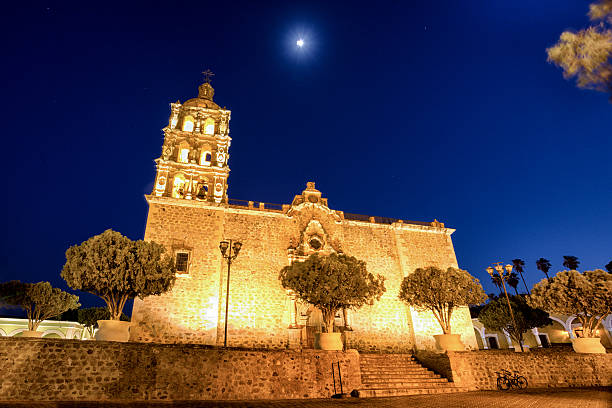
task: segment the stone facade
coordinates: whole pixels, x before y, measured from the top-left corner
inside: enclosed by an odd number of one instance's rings
[[[0,370],[2,377],[0,384],[0,401],[15,400],[39,401],[75,400],[84,401],[195,400],[329,398],[334,392],[331,363],[340,363],[344,389],[350,391],[361,387],[359,356],[357,352],[285,351],[255,351],[216,349],[195,345],[169,345],[70,340],[0,338]]]
[[[288,205],[276,205],[227,199],[227,179],[222,179],[223,195],[193,194],[204,183],[197,180],[228,174],[229,110],[214,108],[211,84],[203,84],[198,97],[183,104],[174,104],[161,158],[157,160],[158,166],[157,182],[152,194],[147,197],[149,208],[145,239],[163,244],[177,260],[178,280],[170,293],[135,301],[132,316],[131,341],[223,345],[224,336],[227,266],[219,250],[219,242],[227,239],[242,242],[242,249],[231,268],[227,345],[233,346],[281,349],[311,347],[313,333],[320,328],[320,312],[296,300],[293,294],[281,288],[278,276],[283,267],[314,253],[345,253],[365,261],[370,272],[385,276],[386,291],[381,300],[359,310],[338,314],[336,321],[337,330],[343,331],[348,348],[401,352],[434,347],[432,335],[443,333],[431,314],[418,312],[406,307],[397,297],[402,279],[417,268],[431,265],[443,268],[458,266],[450,235],[455,231],[438,222],[412,222],[386,218],[361,216],[331,209],[327,201],[312,183]],[[476,350],[477,345],[468,310],[463,307],[454,314],[453,330],[461,335],[465,345]],[[203,140],[218,144],[213,150],[224,149],[223,161],[183,163],[181,157],[201,156]],[[203,123],[213,117],[215,133],[202,136],[201,127],[180,125],[188,113]],[[178,172],[180,188],[160,179],[169,180]],[[196,155],[183,151],[190,147],[197,150]],[[191,169],[188,175],[185,165]]]
[[[503,350],[493,350],[470,352],[450,352],[446,354],[441,354],[425,351],[419,351],[416,356],[419,361],[427,367],[450,379],[458,386],[467,387],[480,390],[491,390],[496,389],[496,371],[503,369],[512,371],[516,370],[527,379],[530,388],[547,387],[577,387],[612,386],[612,354],[578,354],[570,350],[546,349],[536,349],[531,352],[525,353]]]

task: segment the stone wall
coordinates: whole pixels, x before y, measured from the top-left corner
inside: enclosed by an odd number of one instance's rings
[[[344,390],[350,391],[361,387],[359,356],[357,352],[287,351],[255,351],[214,349],[196,345],[172,345],[62,340],[0,338],[0,400],[169,400],[329,398],[333,393],[331,363],[340,361]]]
[[[224,340],[225,298],[227,271],[218,247],[222,239],[240,240],[243,244],[241,252],[232,265],[228,326],[228,346],[278,349],[305,346],[306,327],[298,337],[292,327],[293,302],[281,286],[278,277],[280,269],[290,263],[290,246],[304,242],[305,232],[312,221],[318,222],[325,249],[340,250],[367,262],[369,272],[384,275],[387,290],[380,301],[356,311],[350,311],[350,325],[355,330],[348,334],[350,347],[365,351],[410,352],[415,348],[430,349],[434,347],[432,335],[443,333],[431,313],[416,312],[397,299],[402,278],[417,268],[432,265],[444,268],[458,265],[450,236],[454,230],[445,228],[441,225],[420,225],[397,222],[390,224],[343,219],[343,215],[322,205],[307,203],[278,210],[221,206],[190,200],[149,196],[149,211],[145,239],[163,244],[172,253],[181,249],[190,252],[189,274],[179,275],[172,292],[135,301],[132,316],[131,341],[222,345]],[[453,328],[469,348],[477,348],[468,308],[457,311],[453,317]],[[309,324],[304,314],[302,325]]]
[[[569,350],[558,350],[554,349],[539,349],[524,353],[502,350],[487,350],[472,352],[450,352],[446,354],[439,354],[427,352],[417,352],[417,358],[425,366],[451,379],[456,385],[475,388],[481,390],[489,390],[496,389],[496,382],[497,376],[495,372],[501,369],[516,370],[522,375],[527,378],[530,388],[549,387],[573,387],[612,386],[612,354],[579,354]]]

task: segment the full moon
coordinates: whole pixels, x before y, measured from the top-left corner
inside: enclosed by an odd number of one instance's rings
[[[301,48],[301,46],[302,48],[304,44],[304,40],[300,38],[300,40],[299,38],[296,42],[296,45]]]

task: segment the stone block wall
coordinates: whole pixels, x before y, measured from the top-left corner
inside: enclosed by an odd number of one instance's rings
[[[502,350],[487,350],[471,352],[450,352],[446,354],[440,354],[425,352],[417,352],[417,358],[427,367],[451,379],[455,384],[480,390],[492,390],[496,389],[497,370],[504,369],[511,371],[516,370],[527,379],[530,388],[551,387],[577,387],[612,386],[612,354],[580,354],[567,350],[558,350],[554,349],[539,349],[524,353]]]
[[[334,393],[331,368],[332,362],[340,362],[344,390],[350,391],[361,387],[359,356],[356,351],[343,352],[303,351],[258,351],[214,349],[197,345],[173,345],[64,340],[0,338],[0,401],[21,400],[77,400],[81,401],[130,400],[205,400],[327,398]]]
[[[348,334],[349,347],[364,351],[410,352],[414,349],[434,349],[432,334],[442,334],[440,326],[430,313],[419,312],[407,307],[398,298],[402,279],[416,268],[433,265],[443,268],[457,265],[450,235],[453,231],[442,227],[399,223],[387,224],[363,221],[346,220],[326,207],[312,204],[276,211],[253,208],[236,208],[195,201],[161,197],[149,197],[149,211],[145,239],[163,244],[172,253],[178,250],[190,251],[189,274],[179,275],[175,286],[169,293],[135,301],[132,316],[131,341],[222,345],[224,340],[225,302],[227,267],[222,258],[218,246],[222,239],[240,240],[244,246],[231,268],[228,328],[228,346],[282,349],[296,346],[295,334],[291,332],[293,304],[277,278],[280,270],[290,262],[289,253],[290,246],[304,241],[304,232],[311,221],[319,222],[324,244],[366,261],[369,272],[385,276],[386,292],[378,302],[357,311],[350,311],[350,325],[355,330]],[[453,318],[453,329],[468,347],[477,348],[469,312],[466,308],[457,311]]]

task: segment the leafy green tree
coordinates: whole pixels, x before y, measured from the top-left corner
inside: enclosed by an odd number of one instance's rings
[[[562,265],[570,270],[577,270],[578,266],[579,266],[580,262],[577,257],[573,256],[563,256],[564,260]]]
[[[602,270],[586,271],[582,273],[575,270],[562,271],[552,278],[537,283],[533,288],[531,295],[528,299],[530,305],[544,309],[551,312],[569,315],[576,315],[583,328],[584,337],[595,337],[594,333],[599,325],[612,311],[612,275]]]
[[[78,296],[65,292],[58,288],[53,288],[49,282],[27,283],[23,283],[19,281],[11,281],[0,284],[0,297],[6,304],[17,306],[25,310],[28,320],[28,330],[32,331],[36,331],[42,321],[55,317],[70,309],[75,309],[79,307]]]
[[[366,304],[373,304],[374,300],[379,300],[385,290],[384,279],[381,275],[373,275],[367,271],[366,263],[353,257],[342,254],[320,255],[314,254],[302,262],[296,262],[282,269],[279,276],[281,283],[284,288],[293,290],[300,299],[313,305],[321,311],[326,331],[332,334],[334,318],[337,312],[342,309],[356,309]]]
[[[449,268],[445,271],[434,266],[419,268],[404,278],[400,288],[399,299],[419,310],[431,311],[439,323],[444,334],[451,334],[451,319],[454,309],[461,306],[477,305],[485,302],[487,297],[478,280],[470,275],[467,271],[455,268]]]
[[[66,262],[60,274],[71,288],[88,292],[101,297],[106,303],[112,320],[119,320],[126,301],[131,298],[162,294],[171,289],[176,279],[174,263],[171,257],[164,256],[165,250],[163,246],[153,242],[133,241],[118,232],[108,230],[91,238],[81,244],[70,247],[66,252]]]
[[[92,307],[90,308],[84,308],[78,310],[78,316],[77,321],[84,326],[89,333],[92,338],[94,337],[94,333],[97,326],[97,320],[110,320],[110,313],[108,308],[102,307]],[[122,312],[120,320],[125,321],[130,321],[129,317]]]
[[[517,288],[520,282],[518,276],[515,272],[511,272],[508,276],[506,280],[508,284],[508,285],[514,289],[517,296],[519,295]]]
[[[547,279],[549,278],[548,271],[550,270],[551,266],[551,265],[550,261],[544,258],[539,258],[536,262],[537,269],[545,273]]]
[[[590,89],[608,93],[612,93],[612,28],[612,0],[600,0],[590,5],[589,16],[594,25],[576,32],[565,31],[561,34],[559,42],[552,47],[547,49],[548,61],[562,68],[565,79],[576,78],[578,88]]]
[[[608,272],[611,273],[612,273],[612,261],[610,261],[605,267]]]
[[[514,269],[515,270],[519,273],[526,290],[526,293],[529,293],[529,290],[525,282],[523,275],[525,262],[521,259],[514,259],[512,261]],[[518,291],[517,294],[518,296]]]
[[[516,325],[514,325],[511,313],[508,308],[508,304],[507,299],[499,298],[500,299],[490,301],[480,313],[478,319],[487,329],[495,331],[506,331],[514,341],[520,345],[523,352],[523,346],[524,334],[531,329],[548,325],[552,323],[547,312],[528,305],[524,297],[520,296],[512,296],[509,298]]]

